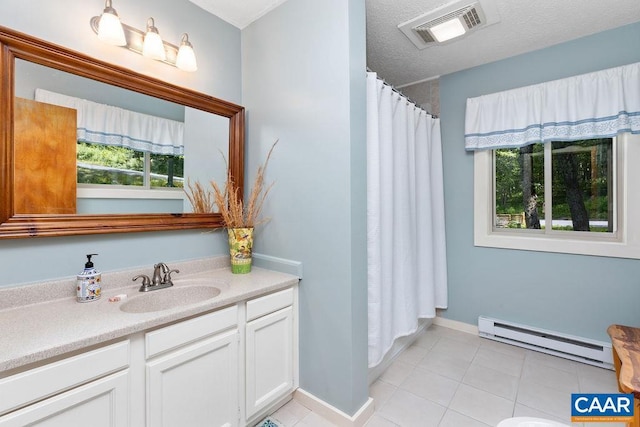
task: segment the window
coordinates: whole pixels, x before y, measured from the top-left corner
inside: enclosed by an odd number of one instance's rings
[[[610,138],[577,141],[540,143],[517,148],[494,149],[494,229],[541,230],[548,232],[598,232],[613,233],[615,229],[615,181],[613,177],[614,140]]]
[[[147,153],[129,148],[109,146],[84,142],[78,142],[77,149],[77,184],[127,186],[150,189],[151,188],[182,188],[184,181],[184,156],[178,156]]]
[[[506,148],[474,151],[474,243],[478,246],[607,256],[640,259],[640,225],[635,219],[640,208],[640,192],[637,187],[640,182],[640,168],[635,166],[640,158],[640,136],[626,133],[618,137],[564,142],[553,142],[533,144],[520,148]]]
[[[636,95],[640,89],[640,62],[467,99],[465,118],[465,150],[474,151],[474,243],[478,246],[557,252],[640,259],[640,223],[636,219],[640,210],[640,170],[637,166],[640,160],[640,99]]]
[[[160,189],[179,189],[183,187],[184,165],[183,122],[146,114],[88,100],[69,96],[38,88],[34,91],[37,102],[57,105],[76,110],[77,152],[76,164],[77,168],[78,198],[105,199],[183,199],[182,191],[156,191]]]

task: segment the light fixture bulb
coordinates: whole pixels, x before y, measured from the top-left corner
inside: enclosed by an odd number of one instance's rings
[[[178,51],[176,59],[176,64],[177,68],[185,71],[192,72],[197,70],[197,64],[194,50],[192,45],[188,39],[188,34],[183,34],[181,44]]]
[[[438,42],[442,42],[464,35],[466,31],[459,18],[454,18],[454,19],[447,21],[432,27],[429,29]]]
[[[154,26],[154,22],[153,18],[149,18],[147,24],[147,28],[143,43],[143,55],[149,58],[162,61],[166,60],[166,55],[164,47],[163,42],[156,27]]]
[[[99,21],[98,28],[98,37],[101,41],[118,46],[124,46],[127,44],[123,28],[120,20],[115,9],[112,8],[111,4],[111,0],[106,0],[104,9]]]

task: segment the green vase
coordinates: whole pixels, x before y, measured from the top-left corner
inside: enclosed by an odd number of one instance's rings
[[[246,228],[228,228],[230,256],[232,273],[237,274],[245,274],[251,272],[252,258],[253,234],[253,227],[248,227]]]

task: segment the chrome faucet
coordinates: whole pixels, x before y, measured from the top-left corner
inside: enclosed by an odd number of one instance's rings
[[[142,284],[139,290],[141,292],[146,292],[165,288],[173,286],[171,278],[171,273],[179,273],[179,270],[175,269],[171,269],[164,263],[162,262],[154,265],[154,271],[151,279],[146,275],[142,274],[136,276],[131,280],[135,281],[140,278],[142,278]]]

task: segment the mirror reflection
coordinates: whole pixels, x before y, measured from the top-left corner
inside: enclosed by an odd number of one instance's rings
[[[188,180],[206,182],[213,179],[220,183],[225,180],[230,124],[227,118],[19,59],[15,60],[14,138],[16,214],[184,213],[192,211],[182,189]]]

